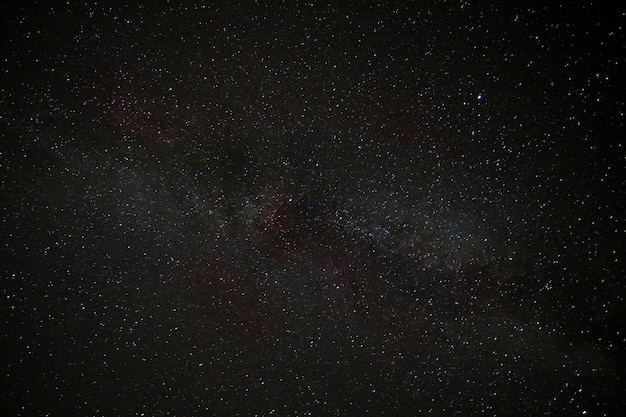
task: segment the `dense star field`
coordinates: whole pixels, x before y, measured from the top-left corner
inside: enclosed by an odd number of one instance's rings
[[[0,146],[1,410],[10,416],[137,415],[300,415],[619,416],[626,408],[625,205],[626,13],[580,2],[509,4],[464,1],[356,3],[236,2],[169,2],[127,6],[90,2],[20,1],[0,5]]]

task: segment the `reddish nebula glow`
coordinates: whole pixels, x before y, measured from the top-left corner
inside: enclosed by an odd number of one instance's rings
[[[442,305],[473,305],[479,308],[496,308],[500,298],[504,277],[493,275],[486,266],[475,266],[459,272],[441,271],[436,269],[416,270],[395,276],[389,270],[411,261],[401,254],[381,251],[374,255],[376,243],[372,238],[364,235],[348,235],[325,224],[330,219],[322,219],[321,224],[308,217],[315,211],[309,207],[306,198],[297,199],[286,193],[278,194],[265,202],[258,217],[261,242],[267,256],[284,263],[298,265],[309,270],[321,271],[319,279],[336,289],[341,296],[343,305],[349,319],[360,326],[365,326],[382,341],[387,340],[387,352],[393,355],[407,355],[419,345],[419,341],[438,324],[432,318],[440,315],[442,311],[435,311]],[[400,282],[408,278],[414,287],[403,293]],[[446,314],[456,314],[453,308],[447,308]]]

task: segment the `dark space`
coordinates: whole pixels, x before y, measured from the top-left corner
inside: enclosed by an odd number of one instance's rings
[[[625,218],[626,8],[605,8],[591,2],[497,4],[479,1],[378,2],[148,2],[124,6],[110,2],[8,2],[0,4],[0,137],[1,409],[11,416],[309,415],[622,416],[626,408]]]

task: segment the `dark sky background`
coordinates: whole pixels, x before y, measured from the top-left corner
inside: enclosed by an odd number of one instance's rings
[[[625,410],[625,180],[626,18],[624,10],[577,2],[562,6],[549,2],[385,2],[381,3],[219,2],[211,5],[171,2],[126,6],[72,2],[19,1],[0,5],[0,146],[1,410],[14,416],[161,415],[485,415],[618,416]]]

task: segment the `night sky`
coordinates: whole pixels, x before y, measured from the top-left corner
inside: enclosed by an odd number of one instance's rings
[[[552,2],[367,2],[215,2],[153,2],[125,7],[113,3],[20,1],[0,5],[0,318],[1,404],[4,416],[312,415],[617,416],[626,409],[626,280],[624,257],[626,222],[626,83],[626,13],[578,1],[562,7]]]

